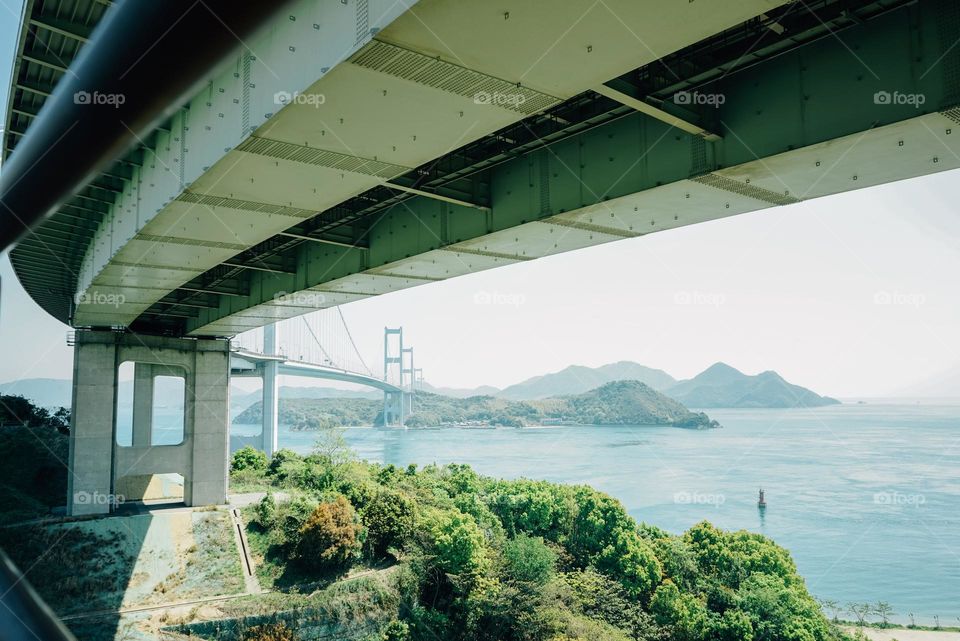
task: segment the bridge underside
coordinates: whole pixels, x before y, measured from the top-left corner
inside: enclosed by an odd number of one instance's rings
[[[495,8],[482,1],[425,0],[407,8],[385,0],[339,5],[300,0],[243,54],[148,140],[128,166],[106,210],[78,213],[77,203],[18,247],[12,258],[28,289],[51,313],[77,326],[121,326],[148,333],[209,335],[238,329],[459,273],[449,268],[434,276],[393,273],[395,259],[430,250],[405,251],[409,240],[381,220],[392,206],[404,211],[424,192],[454,220],[418,232],[432,249],[518,225],[511,207],[500,206],[493,166],[565,137],[631,113],[632,108],[587,90],[636,70],[730,28],[743,43],[757,28],[769,33],[767,13],[784,4],[783,0],[748,0],[708,6],[615,0],[603,4],[558,0],[552,13],[522,1]],[[219,329],[213,321],[258,304],[258,298],[312,287],[330,281],[318,305],[284,300]],[[474,270],[512,261],[493,254],[479,255],[457,248],[454,254],[477,256],[466,263]],[[73,236],[53,232],[66,216],[83,217],[85,230]],[[305,268],[305,283],[279,288],[279,282]],[[552,214],[536,206],[521,213],[526,222]],[[37,278],[51,267],[58,278]],[[662,74],[656,72],[649,81],[662,84]],[[259,277],[272,278],[264,292]],[[413,218],[407,228],[421,227]]]
[[[958,5],[945,2],[922,2],[892,10],[786,53],[770,51],[745,70],[727,76],[718,69],[712,81],[696,83],[696,93],[722,103],[705,109],[700,120],[723,137],[715,142],[684,132],[647,115],[613,108],[609,121],[504,161],[477,174],[489,190],[489,212],[418,196],[372,210],[364,247],[345,247],[306,242],[291,250],[256,255],[258,260],[283,260],[292,273],[251,273],[246,294],[220,298],[217,308],[200,310],[178,326],[193,336],[231,334],[305,311],[289,304],[283,293],[306,290],[335,304],[588,246],[960,167],[960,62]],[[605,98],[580,97],[582,110],[603,109]],[[524,122],[510,134],[534,135],[536,125]],[[696,76],[673,84],[685,88],[696,82]],[[569,111],[566,103],[546,113]]]
[[[960,120],[960,26],[956,3],[933,0],[885,10],[884,3],[868,3],[861,21],[848,23],[840,33],[821,29],[818,38],[803,46],[776,41],[752,53],[752,65],[731,74],[711,56],[708,69],[696,47],[664,62],[672,69],[689,70],[683,78],[657,72],[666,109],[686,90],[691,102],[706,101],[689,120],[721,136],[716,140],[682,130],[596,92],[573,96],[500,132],[506,148],[459,150],[431,164],[433,183],[417,187],[471,201],[484,209],[378,186],[225,261],[234,274],[244,272],[236,292],[208,297],[193,290],[222,286],[223,265],[200,276],[126,321],[139,330],[165,329],[194,336],[230,335],[315,309],[565,251],[960,167],[960,137],[953,131]],[[261,175],[286,194],[306,184],[301,160],[279,161],[274,157],[252,159]],[[625,96],[640,95],[643,81],[652,82],[657,62],[607,84]],[[437,93],[383,66],[364,80],[380,88],[394,82]],[[307,290],[311,296],[304,305],[290,294]],[[787,23],[801,9],[789,7],[781,19]],[[717,55],[717,42],[699,45]],[[339,244],[304,239],[334,238]],[[209,306],[188,307],[199,299]],[[104,285],[121,282],[105,276]],[[186,306],[170,305],[171,296]],[[451,145],[452,131],[442,137]]]

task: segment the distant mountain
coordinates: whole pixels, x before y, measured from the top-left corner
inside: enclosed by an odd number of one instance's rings
[[[616,381],[637,381],[689,407],[706,408],[743,408],[812,407],[839,403],[835,399],[821,396],[805,388],[791,384],[771,370],[751,377],[724,363],[717,363],[692,379],[678,382],[666,372],[628,361],[621,361],[599,367],[571,366],[557,372],[535,377],[501,390],[491,386],[483,386],[472,389],[424,386],[426,392],[449,398],[492,397],[506,401],[531,401],[563,396],[573,396],[596,390],[608,383]],[[46,408],[69,407],[71,402],[71,381],[67,379],[46,379],[36,378],[0,384],[0,394],[19,394]],[[377,400],[382,398],[382,392],[375,390],[350,390],[327,387],[305,387],[281,386],[280,397],[288,399],[342,399]],[[946,374],[938,384],[929,386],[930,394],[914,393],[915,396],[957,396],[960,389],[960,369]],[[231,414],[236,415],[261,400],[261,391],[247,392],[231,386]],[[157,399],[160,404],[169,406],[176,403],[177,386],[164,384],[157,387]],[[120,385],[121,398],[129,398],[131,382],[127,381]]]
[[[36,405],[47,408],[70,407],[72,402],[72,384],[70,379],[31,378],[0,384],[0,395],[18,395],[26,398]]]
[[[474,396],[495,396],[499,394],[501,390],[493,386],[481,386],[474,388],[436,387],[425,381],[423,383],[423,390],[427,392],[455,398],[466,398]]]
[[[656,390],[663,390],[675,384],[676,380],[664,371],[647,367],[631,361],[621,361],[594,368],[576,365],[568,367],[558,372],[535,377],[506,388],[496,395],[502,398],[514,400],[529,400],[546,398],[554,396],[578,394],[593,390],[609,382],[620,380],[635,380],[643,383]]]
[[[692,379],[679,382],[663,390],[667,395],[688,407],[703,408],[772,408],[815,407],[840,403],[835,399],[819,395],[808,389],[789,383],[774,371],[766,371],[754,376],[747,375],[724,363],[716,363]]]

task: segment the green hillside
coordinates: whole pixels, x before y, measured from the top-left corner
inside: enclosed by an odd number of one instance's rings
[[[389,613],[365,639],[399,641],[805,641],[848,641],[842,630],[828,622],[807,590],[788,552],[758,533],[723,531],[703,521],[678,536],[634,520],[619,501],[587,486],[562,485],[526,479],[502,480],[481,476],[465,465],[396,468],[318,452],[304,458],[284,449],[270,461],[238,453],[233,468],[285,493],[268,496],[243,511],[262,586],[290,590],[277,605],[282,610],[227,621],[178,626],[171,631],[225,641],[264,639],[356,638],[323,629],[331,621],[368,622]],[[340,578],[384,576],[387,567],[393,574],[375,593],[357,584],[354,601],[303,607],[301,596]]]
[[[518,427],[557,423],[593,425],[667,425],[686,428],[705,429],[719,426],[704,414],[691,412],[682,405],[639,381],[617,381],[605,384],[594,390],[580,394],[530,401],[513,401],[491,396],[474,396],[466,398],[456,398],[421,392],[414,398],[414,412],[406,420],[407,427],[464,426],[507,426]],[[381,425],[382,402],[363,399],[280,399],[278,420],[297,429],[316,429],[326,427]],[[261,421],[261,405],[258,401],[234,419],[236,423],[255,424]]]

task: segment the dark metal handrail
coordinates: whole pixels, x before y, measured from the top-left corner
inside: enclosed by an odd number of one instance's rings
[[[5,641],[76,641],[75,638],[40,597],[5,553],[0,549],[0,608],[0,640]]]
[[[136,143],[145,137],[195,94],[212,71],[238,49],[267,20],[288,5],[290,1],[180,0],[122,0],[105,16],[71,68],[65,73],[3,168],[0,178],[0,252],[8,248]]]

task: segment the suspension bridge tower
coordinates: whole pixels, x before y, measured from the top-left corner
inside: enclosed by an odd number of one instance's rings
[[[400,391],[384,391],[384,427],[404,427],[406,417],[413,412],[414,384],[413,348],[405,348],[403,341],[403,329],[384,327],[384,381],[394,383]]]

